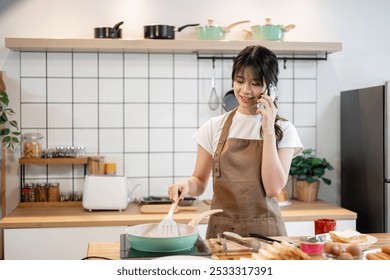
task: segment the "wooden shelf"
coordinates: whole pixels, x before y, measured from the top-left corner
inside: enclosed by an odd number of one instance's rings
[[[73,164],[87,164],[89,158],[85,157],[81,157],[83,158],[20,158],[19,160],[19,164],[43,164],[41,165],[48,164],[53,165],[58,164],[56,165]]]
[[[342,42],[314,42],[260,41],[249,40],[245,41],[234,41],[222,40],[218,41],[200,40],[156,40],[144,39],[140,40],[130,39],[77,39],[55,38],[5,38],[5,46],[10,49],[16,51],[42,51],[65,52],[99,52],[106,53],[110,52],[129,53],[198,53],[203,54],[236,54],[245,47],[249,45],[262,45],[272,50],[278,55],[323,55],[337,52],[342,50]]]
[[[66,201],[62,202],[20,202],[18,206],[18,207],[23,208],[41,208],[43,207],[48,208],[67,207],[81,207],[82,205],[82,201]]]

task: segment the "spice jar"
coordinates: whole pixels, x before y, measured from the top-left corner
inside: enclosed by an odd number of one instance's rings
[[[21,202],[29,202],[29,199],[30,191],[28,187],[23,187],[22,189]]]
[[[49,183],[47,191],[47,201],[52,202],[56,202],[60,201],[60,194],[59,183],[53,182],[54,183]]]
[[[25,183],[23,189],[27,188],[29,192],[25,191],[26,195],[28,192],[28,202],[34,202],[36,201],[35,194],[36,187],[34,183]]]
[[[37,202],[46,202],[47,200],[47,184],[45,183],[37,183],[36,186],[35,193],[36,191],[35,197]]]
[[[39,158],[41,157],[42,149],[42,142],[43,136],[39,133],[30,133],[22,135],[23,155],[23,157],[28,158]]]
[[[116,173],[116,164],[114,163],[106,163],[104,166],[104,170],[106,175],[115,175]]]

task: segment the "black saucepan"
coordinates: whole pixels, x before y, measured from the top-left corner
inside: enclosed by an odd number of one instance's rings
[[[144,38],[147,39],[174,39],[175,37],[175,26],[169,25],[158,24],[156,25],[145,25],[144,28]],[[184,28],[192,26],[197,26],[201,24],[188,24],[183,26],[182,26],[177,29],[178,32],[182,31]]]
[[[114,38],[112,39],[122,38],[122,29],[118,28],[125,22],[121,21],[114,25],[114,27],[98,27],[94,28],[94,37],[97,38]]]

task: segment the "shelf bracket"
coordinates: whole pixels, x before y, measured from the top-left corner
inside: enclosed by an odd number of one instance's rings
[[[318,56],[314,57],[300,57],[302,56],[296,57],[294,56],[290,57],[282,56],[284,57],[278,56],[276,57],[280,60],[283,60],[283,65],[284,69],[288,68],[286,66],[287,60],[294,60],[292,61],[299,60],[314,61],[327,60],[328,54],[326,51],[323,56],[319,57]],[[215,61],[216,60],[233,60],[237,57],[235,56],[202,56],[197,53],[197,59],[199,60],[208,59],[213,61],[213,66]]]

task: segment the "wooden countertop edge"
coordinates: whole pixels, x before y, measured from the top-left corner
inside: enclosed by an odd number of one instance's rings
[[[131,204],[127,209],[121,212],[117,211],[94,211],[90,212],[82,208],[82,206],[73,206],[56,208],[34,207],[33,208],[19,207],[14,210],[0,221],[0,228],[6,229],[29,228],[79,227],[120,226],[130,226],[143,223],[159,223],[166,214],[143,214],[139,212],[139,208],[137,204]],[[325,217],[340,220],[353,220],[357,218],[357,214],[349,210],[321,201],[317,201],[311,204],[294,201],[292,205],[281,207],[284,221],[290,222],[312,221],[317,218]],[[198,200],[198,211],[187,212],[183,211],[174,214],[174,218],[177,223],[185,224],[199,214],[209,209],[210,206]],[[208,219],[204,219],[200,224],[206,224]]]

